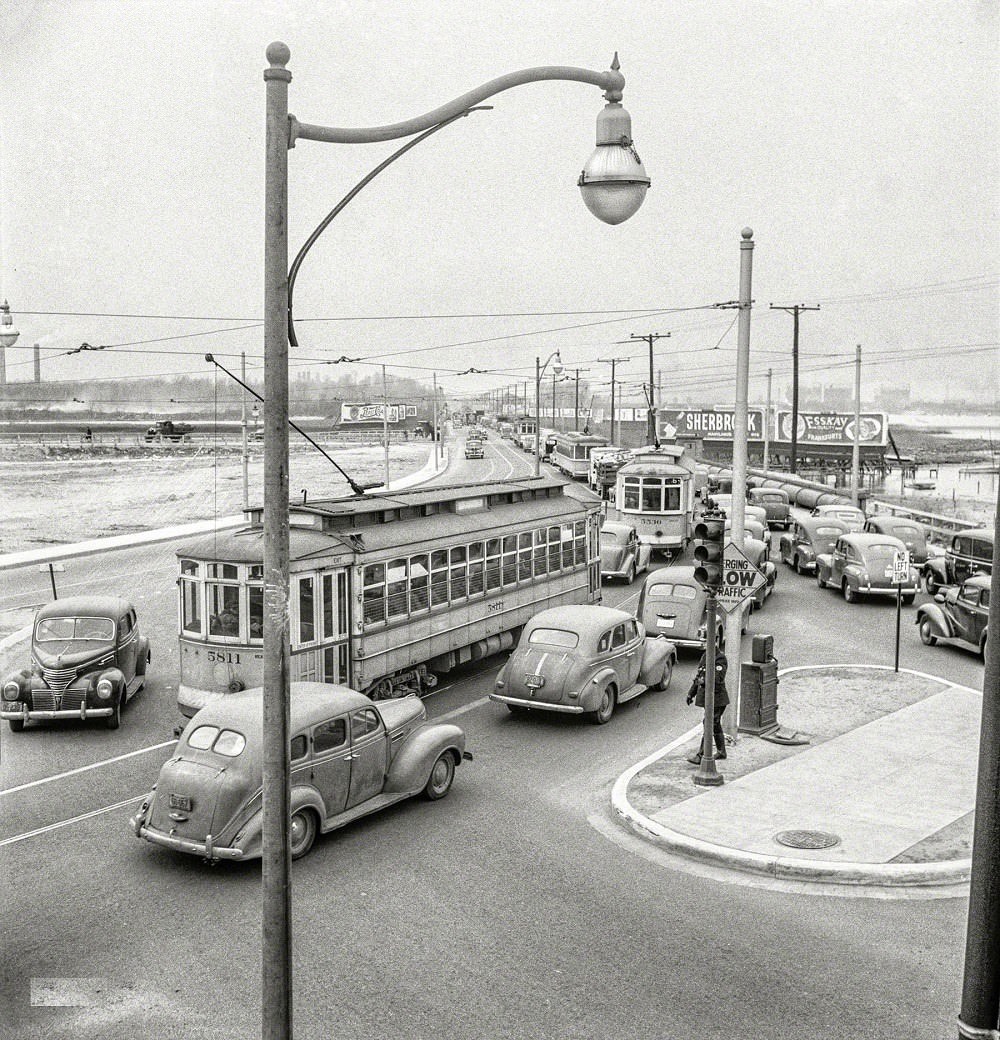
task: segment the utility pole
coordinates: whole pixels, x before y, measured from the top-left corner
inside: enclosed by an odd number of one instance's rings
[[[388,413],[387,385],[386,378],[386,365],[381,365],[382,375],[383,399],[383,429],[384,451],[385,481],[386,490],[388,490],[390,481],[389,454]]]
[[[649,390],[647,434],[649,445],[656,444],[656,408],[654,390],[654,368],[653,345],[655,341],[661,338],[670,338],[671,332],[665,334],[651,333],[644,335],[630,334],[629,339],[633,341],[642,341],[648,343],[649,355]]]
[[[860,434],[861,386],[861,347],[859,343],[856,347],[855,368],[855,389],[854,430],[852,454],[851,487],[851,499],[856,507],[859,503],[860,481]]]
[[[589,371],[589,368],[575,368],[575,397],[574,420],[574,430],[579,432],[579,397],[580,373]]]
[[[246,392],[244,388],[241,399],[241,421],[242,463],[243,497],[243,510],[245,514],[249,509],[248,466],[248,439],[246,397]],[[246,353],[241,351],[241,377],[244,387],[246,383]]]
[[[611,387],[610,408],[611,412],[610,419],[610,435],[609,439],[613,447],[615,444],[615,373],[617,363],[630,361],[632,358],[606,358],[597,360],[604,363],[610,363],[611,367]]]
[[[771,310],[780,310],[793,315],[793,382],[791,436],[790,472],[794,474],[797,470],[797,457],[799,382],[799,312],[804,311],[820,311],[820,306],[793,305],[792,307],[769,304]]]
[[[432,419],[432,433],[434,452],[434,468],[437,469],[439,464],[438,433],[438,390],[436,380],[436,372],[432,374],[433,384]]]
[[[769,449],[771,420],[772,398],[772,369],[769,368],[767,372],[767,387],[766,404],[764,420],[763,443],[763,452],[762,467],[765,472],[769,469]]]

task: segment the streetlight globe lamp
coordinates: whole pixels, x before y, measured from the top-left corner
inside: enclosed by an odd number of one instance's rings
[[[642,205],[651,182],[631,138],[631,117],[618,100],[610,100],[598,116],[596,147],[581,172],[578,182],[584,203],[593,215],[607,224],[616,225],[625,221],[635,214]],[[617,66],[617,57],[612,67]]]
[[[0,306],[0,346],[5,347],[10,347],[14,345],[19,337],[20,332],[13,327],[13,319],[7,299]]]
[[[552,372],[557,376],[562,374],[564,367],[559,353],[557,350],[554,357],[552,360]]]

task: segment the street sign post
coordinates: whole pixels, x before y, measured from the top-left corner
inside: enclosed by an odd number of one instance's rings
[[[724,546],[722,560],[722,583],[716,595],[719,607],[728,613],[738,609],[762,587],[766,584],[766,577],[751,561],[740,546],[730,539]]]
[[[894,552],[892,567],[892,583],[896,585],[896,616],[895,639],[895,656],[894,671],[898,673],[899,667],[900,631],[901,619],[901,587],[908,580],[910,571],[910,555],[907,549],[896,550]]]

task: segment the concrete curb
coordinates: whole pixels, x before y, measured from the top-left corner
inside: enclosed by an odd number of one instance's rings
[[[612,790],[611,800],[613,809],[624,825],[641,837],[681,856],[738,871],[763,875],[771,879],[853,886],[910,887],[961,885],[969,882],[971,874],[971,858],[912,864],[894,863],[833,862],[762,854],[710,843],[664,826],[644,815],[628,801],[627,788],[634,776],[678,747],[696,738],[702,731],[700,724],[631,767],[618,778]],[[889,666],[873,665],[854,665],[846,666],[813,665],[784,668],[778,674],[840,667],[891,670]],[[908,669],[899,669],[908,674],[931,679],[953,688],[970,689],[947,679]]]

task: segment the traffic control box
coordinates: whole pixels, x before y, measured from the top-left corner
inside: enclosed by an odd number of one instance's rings
[[[738,731],[755,735],[766,734],[778,728],[777,707],[778,664],[773,655],[773,638],[769,635],[754,635],[752,645],[752,660],[741,664],[741,683]]]

